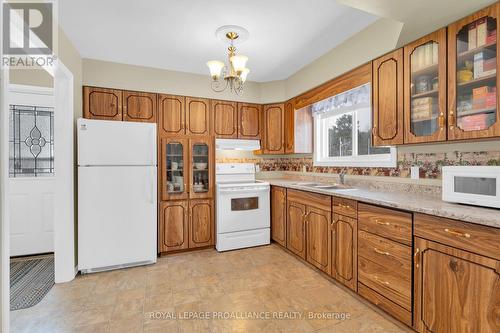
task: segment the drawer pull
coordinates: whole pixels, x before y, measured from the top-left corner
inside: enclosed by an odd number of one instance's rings
[[[419,266],[419,259],[418,255],[420,251],[419,247],[418,249],[417,247],[414,254],[414,264],[417,269]]]
[[[383,221],[376,219],[375,218],[375,222],[380,225],[390,226],[389,225],[391,224],[388,222]]]
[[[382,251],[376,248],[373,248],[374,252],[375,252],[382,255],[390,256],[390,253],[388,252]]]
[[[376,281],[385,285],[389,285],[391,284],[387,281],[384,281],[378,278],[378,276],[374,276],[374,278]]]
[[[350,209],[352,208],[348,205],[345,205],[340,203],[339,206],[340,207],[346,209]]]
[[[470,238],[472,236],[468,233],[464,233],[460,232],[447,228],[445,228],[444,231],[455,236],[460,237]]]

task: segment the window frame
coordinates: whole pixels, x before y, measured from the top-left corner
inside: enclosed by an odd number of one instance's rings
[[[348,156],[344,156],[328,157],[328,130],[325,119],[324,115],[318,115],[314,116],[314,143],[313,166],[352,167],[385,167],[392,168],[397,166],[397,147],[390,147],[390,152],[386,154],[358,155],[358,135],[357,128],[358,110],[362,110],[362,108],[358,109],[350,110],[340,114],[352,114],[353,121],[352,132],[352,155]],[[373,117],[372,106],[368,106],[371,119],[369,119],[372,124]],[[351,88],[356,89],[357,87]]]

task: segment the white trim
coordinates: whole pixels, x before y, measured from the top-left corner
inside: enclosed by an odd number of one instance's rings
[[[53,107],[55,106],[55,102],[54,91],[52,88],[33,86],[23,85],[17,85],[13,84],[9,86],[9,104],[18,105],[36,106]]]

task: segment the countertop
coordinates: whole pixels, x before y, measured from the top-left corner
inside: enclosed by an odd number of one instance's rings
[[[494,209],[464,205],[444,202],[440,199],[430,195],[416,194],[401,192],[386,192],[378,191],[362,188],[357,188],[346,190],[324,190],[293,184],[306,181],[300,180],[277,178],[267,178],[261,180],[269,182],[272,185],[340,197],[356,200],[361,202],[368,203],[415,212],[448,218],[493,227],[500,228],[500,209]]]

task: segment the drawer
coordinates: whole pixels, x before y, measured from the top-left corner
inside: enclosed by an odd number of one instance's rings
[[[287,191],[287,200],[293,201],[320,209],[330,212],[331,210],[331,196],[325,195],[304,191],[289,189]]]
[[[412,269],[412,252],[411,247],[398,243],[364,231],[358,231],[358,256],[361,256],[371,261],[378,263],[383,266],[388,270],[394,272],[394,275],[402,279],[411,279]]]
[[[358,205],[358,217],[359,221],[358,228],[365,231],[411,246],[412,242],[412,214],[391,209],[360,203]]]
[[[341,198],[337,197],[333,197],[332,200],[332,212],[341,215],[354,218],[357,218],[357,201],[349,199]]]
[[[432,216],[424,214],[415,214],[415,235],[419,237],[475,253],[499,260],[500,260],[500,229],[444,218]]]
[[[369,301],[388,313],[397,319],[409,326],[412,326],[412,312],[403,308],[366,286],[361,283],[358,283],[358,293]]]
[[[406,276],[397,271],[393,271],[390,267],[386,267],[381,263],[377,263],[358,255],[358,281],[375,291],[407,310],[411,312],[412,283],[411,274]]]

